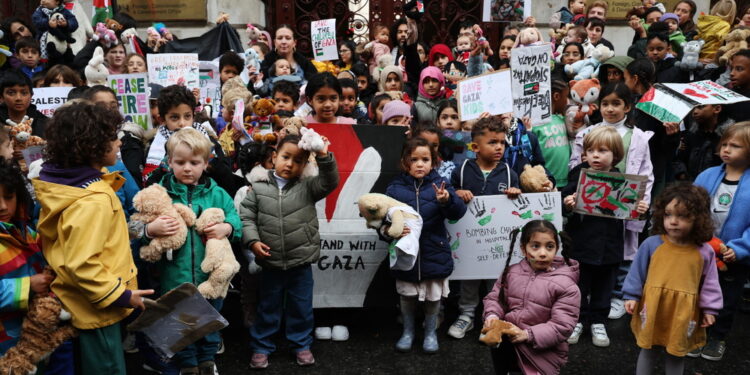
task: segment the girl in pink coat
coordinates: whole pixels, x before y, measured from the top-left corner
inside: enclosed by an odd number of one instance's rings
[[[568,347],[567,340],[578,321],[580,305],[580,292],[578,286],[578,262],[568,259],[564,254],[570,243],[568,237],[558,231],[552,223],[542,220],[529,221],[521,230],[517,229],[512,233],[511,250],[520,231],[524,259],[509,268],[511,254],[509,254],[505,269],[491,291],[484,299],[484,324],[487,328],[493,320],[502,319],[512,324],[511,330],[498,347],[492,349],[492,358],[496,374],[506,374],[510,371],[521,371],[525,374],[558,374],[567,360]],[[556,256],[564,240],[562,257]]]

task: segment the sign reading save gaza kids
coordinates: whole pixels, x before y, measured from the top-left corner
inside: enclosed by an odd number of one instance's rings
[[[324,20],[313,21],[311,24],[311,38],[313,50],[313,59],[320,61],[338,60],[338,49],[336,39],[336,19],[326,19]]]
[[[470,78],[458,82],[458,102],[459,114],[461,121],[467,121],[477,119],[483,112],[487,112],[491,115],[496,115],[513,111],[513,100],[508,89],[510,85],[511,71],[506,69],[501,71]]]
[[[627,220],[640,220],[640,215],[636,210],[638,202],[643,199],[648,178],[644,176],[626,174],[611,172],[598,171],[590,169],[581,169],[576,196],[576,204],[574,212],[587,215],[606,217]]]
[[[151,128],[151,116],[150,112],[147,74],[143,73],[133,74],[111,75],[108,78],[108,85],[116,94],[120,110],[126,121],[135,123],[147,130]]]
[[[513,98],[513,112],[516,117],[521,118],[525,116],[530,117],[533,126],[547,122],[551,114],[551,54],[552,50],[549,44],[514,48],[511,52],[511,59],[512,77],[511,90]]]

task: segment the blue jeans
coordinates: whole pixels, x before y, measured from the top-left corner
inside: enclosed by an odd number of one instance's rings
[[[193,367],[197,367],[200,363],[208,361],[214,361],[215,354],[218,350],[221,340],[220,331],[216,331],[205,336],[174,355],[170,363],[170,367],[188,368]],[[223,299],[207,300],[219,312],[223,305]],[[164,372],[169,374],[169,371]]]
[[[277,348],[270,338],[280,330],[282,314],[286,325],[285,329],[286,337],[291,343],[296,352],[309,349],[313,341],[312,334],[314,325],[312,301],[313,297],[313,281],[311,264],[287,270],[278,270],[265,267],[260,275],[259,298],[256,321],[250,329],[250,346],[254,353],[270,354]]]

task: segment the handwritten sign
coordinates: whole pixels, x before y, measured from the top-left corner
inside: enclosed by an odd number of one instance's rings
[[[502,0],[483,0],[483,22],[520,22],[531,15],[532,10],[531,5],[532,0],[518,0],[514,1]]]
[[[458,102],[459,114],[461,121],[467,121],[479,118],[483,112],[487,112],[492,115],[496,115],[513,111],[513,101],[509,91],[511,76],[511,70],[504,70],[470,78],[458,82]]]
[[[198,54],[147,54],[148,74],[149,83],[155,83],[164,86],[164,87],[177,84],[186,86],[189,89],[199,88],[199,67]]]
[[[22,155],[26,164],[26,166],[30,166],[33,162],[43,157],[43,150],[44,146],[40,145],[35,145],[22,150]]]
[[[657,84],[645,93],[641,99],[635,106],[655,118],[663,122],[681,122],[696,105],[719,104],[725,105],[750,100],[750,98],[741,95],[710,80],[683,84]]]
[[[313,21],[311,24],[311,37],[313,52],[313,59],[320,61],[338,60],[338,49],[336,41],[336,19],[326,19],[324,20]]]
[[[221,101],[221,86],[218,61],[199,61],[199,82],[201,103],[203,106],[209,117],[214,117],[220,109]]]
[[[111,75],[108,78],[108,86],[115,92],[121,113],[126,121],[135,123],[147,130],[152,128],[150,111],[147,74],[143,73],[133,74]]]
[[[511,88],[513,100],[513,112],[516,117],[521,118],[525,116],[530,116],[532,127],[549,121],[551,105],[551,54],[552,50],[549,44],[514,48],[511,52],[511,63],[512,73]],[[494,90],[502,90],[501,87]]]
[[[45,88],[34,88],[33,93],[32,102],[41,113],[48,117],[52,117],[56,109],[66,102],[68,94],[74,87],[47,87]]]
[[[532,220],[541,219],[551,221],[558,229],[562,230],[562,211],[560,192],[523,194],[513,201],[504,195],[477,196],[469,203],[467,213],[459,220],[454,222],[446,221],[446,226],[451,237],[449,241],[454,261],[454,270],[450,278],[456,280],[487,279],[497,279],[505,266],[508,256],[512,256],[511,265],[522,259],[519,240],[514,249],[510,248],[511,232]]]
[[[636,211],[637,203],[644,198],[647,180],[647,176],[642,176],[610,172],[606,172],[589,169],[582,169],[578,184],[576,205],[574,212],[587,215],[606,217],[628,220],[637,220],[641,217]]]

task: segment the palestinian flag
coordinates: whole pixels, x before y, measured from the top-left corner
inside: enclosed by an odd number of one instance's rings
[[[93,0],[94,12],[93,11],[92,25],[95,27],[96,24],[100,22],[104,23],[107,18],[113,18],[113,13],[112,4],[111,0]]]
[[[641,99],[636,105],[636,107],[646,113],[660,121],[665,122],[679,122],[692,110],[692,105],[684,99],[679,96],[674,94],[671,90],[652,87],[643,95]]]

